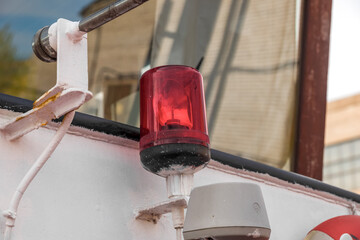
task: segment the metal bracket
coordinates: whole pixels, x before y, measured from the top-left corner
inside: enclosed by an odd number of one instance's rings
[[[137,209],[135,212],[136,218],[138,220],[143,220],[155,223],[156,224],[157,222],[163,214],[170,213],[174,207],[180,207],[187,208],[188,202],[188,198],[186,197],[175,197],[177,198],[172,198],[166,201],[155,204],[151,206],[146,207]]]
[[[88,91],[87,40],[87,34],[78,30],[78,22],[72,22],[64,19],[60,19],[50,27],[49,32],[50,43],[52,48],[57,49],[58,54],[57,59],[57,81],[56,85],[34,102],[33,109],[11,120],[4,125],[0,126],[0,130],[8,140],[14,140],[33,130],[45,125],[50,121],[78,108],[92,98],[92,93]]]

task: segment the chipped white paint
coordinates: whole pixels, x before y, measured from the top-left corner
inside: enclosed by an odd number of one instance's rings
[[[33,130],[45,125],[53,119],[58,118],[69,112],[77,109],[81,106],[88,100],[90,95],[78,89],[72,88],[65,89],[64,87],[56,86],[48,92],[49,96],[44,96],[40,99],[42,103],[36,102],[34,104],[34,108],[31,110],[17,117],[12,119],[4,125],[0,126],[0,130],[5,136],[8,140],[14,140],[24,135]],[[59,91],[57,94],[53,95],[54,93],[52,90]]]
[[[24,195],[18,211],[16,226],[13,231],[13,240],[39,240],[43,239],[62,240],[82,239],[93,240],[103,239],[112,240],[122,239],[141,240],[176,240],[170,213],[163,215],[156,224],[135,219],[134,211],[139,208],[166,201],[167,195],[165,179],[150,173],[142,168],[138,151],[134,146],[128,147],[127,140],[120,139],[116,142],[115,137],[97,133],[72,126],[57,149]],[[248,182],[258,184],[262,190],[272,231],[270,240],[303,240],[307,233],[320,223],[335,216],[351,214],[351,206],[358,209],[358,205],[331,194],[317,191],[298,185],[291,184],[269,176],[231,168],[212,161],[209,166],[194,175],[194,187],[221,182]],[[6,210],[11,196],[18,183],[53,136],[54,132],[51,125],[32,132],[11,143],[0,135],[0,210]],[[16,114],[6,110],[0,110],[0,124]],[[0,231],[4,230],[3,219],[0,219]]]
[[[253,232],[248,234],[247,236],[251,237],[252,238],[259,238],[261,235],[259,229],[255,229]]]
[[[141,220],[150,221],[155,223],[160,219],[162,215],[169,213],[171,213],[173,208],[176,207],[187,208],[188,201],[188,197],[175,197],[159,203],[156,203],[152,205],[146,207],[140,208],[135,210],[135,218]]]

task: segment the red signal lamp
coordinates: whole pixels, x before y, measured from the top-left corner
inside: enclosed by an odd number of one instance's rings
[[[195,69],[190,67],[177,65],[170,65],[153,68],[149,70],[142,75],[140,82],[140,153],[141,161],[145,169],[158,175],[165,177],[176,174],[193,173],[202,168],[206,165],[210,158],[209,140],[207,128],[202,78],[201,74]]]

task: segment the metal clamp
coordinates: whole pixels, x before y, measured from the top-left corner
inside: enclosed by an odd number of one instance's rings
[[[86,34],[78,30],[78,22],[73,22],[63,19],[59,19],[52,27],[54,40],[56,41],[56,47],[58,51],[57,58],[57,80],[56,85],[34,102],[33,109],[11,120],[0,128],[0,132],[10,140],[14,140],[37,128],[45,125],[53,119],[58,118],[69,112],[77,109],[92,98],[92,93],[88,91],[88,77],[87,54],[87,38]],[[41,36],[45,28],[40,31],[39,36]]]
[[[127,12],[137,7],[142,4],[149,0],[121,0],[123,1],[118,1],[91,15],[81,20],[78,25],[78,30],[84,33],[87,33],[118,17]],[[49,26],[46,26],[37,31],[33,38],[32,47],[35,54],[39,59],[45,62],[53,62],[57,60],[57,56],[56,49],[52,47],[49,38]]]

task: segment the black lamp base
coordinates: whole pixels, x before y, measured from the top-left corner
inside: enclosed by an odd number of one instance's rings
[[[140,152],[141,161],[144,168],[149,171],[155,174],[165,177],[175,174],[180,174],[193,173],[197,171],[206,166],[210,159],[210,149],[204,146],[196,144],[184,143],[176,143],[172,144],[166,144],[150,147],[145,149]]]

